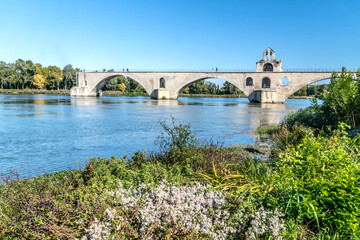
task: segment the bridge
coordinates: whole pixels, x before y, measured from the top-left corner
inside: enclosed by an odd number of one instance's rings
[[[231,71],[221,72],[213,71],[209,72],[203,71],[198,72],[162,71],[130,71],[108,72],[77,72],[77,86],[71,89],[71,96],[97,96],[101,95],[101,89],[107,81],[117,76],[124,76],[132,79],[142,85],[151,98],[158,99],[177,99],[184,89],[190,85],[198,81],[210,78],[218,78],[229,82],[241,90],[248,98],[250,102],[271,103],[283,103],[287,98],[300,89],[312,83],[331,78],[333,71],[310,71],[306,72],[294,71],[283,71],[281,65],[283,61],[275,59],[275,53],[271,48],[267,48],[263,54],[263,59],[256,63],[256,72],[247,71],[241,72],[235,72]]]

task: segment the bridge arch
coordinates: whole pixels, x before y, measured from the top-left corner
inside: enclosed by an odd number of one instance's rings
[[[292,87],[291,90],[291,91],[287,92],[289,93],[285,95],[286,99],[288,98],[296,92],[301,89],[308,85],[310,85],[317,82],[325,80],[330,80],[331,78],[331,76],[327,76],[329,77],[317,77],[312,80],[310,80],[306,82],[302,83]]]
[[[192,79],[189,79],[186,83],[181,86],[177,88],[175,92],[178,97],[186,88],[199,81],[209,79],[220,79],[230,83],[240,90],[240,91],[246,95],[246,94],[244,91],[244,86],[243,82],[235,81],[237,80],[228,79],[223,77],[211,76],[203,76],[205,77],[200,77]]]
[[[131,78],[128,74],[124,73],[117,73],[119,72],[108,75],[104,78],[99,79],[95,84],[91,92],[95,92],[98,95],[100,91],[105,85],[107,82],[116,77],[123,76],[129,79],[131,79],[133,80],[142,86],[148,94],[150,97],[154,89],[149,88],[146,83],[145,81],[135,78],[131,76]]]

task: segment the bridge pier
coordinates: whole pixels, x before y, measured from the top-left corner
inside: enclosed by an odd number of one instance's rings
[[[74,87],[70,89],[70,95],[73,96],[83,96],[88,97],[86,96],[92,97],[97,96],[97,93],[92,91],[91,90],[90,88],[86,87]]]
[[[173,93],[172,95],[172,91],[164,89],[160,89],[162,88],[158,89],[154,89],[151,95],[149,96],[153,99],[175,99],[175,101],[178,97],[176,94],[176,97]]]
[[[278,91],[270,90],[254,90],[248,97],[248,98],[250,102],[261,103],[283,103],[285,100],[281,98],[277,92]]]

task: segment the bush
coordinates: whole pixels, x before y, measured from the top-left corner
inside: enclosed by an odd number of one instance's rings
[[[310,229],[318,231],[323,228],[328,228],[335,232],[340,232],[349,236],[360,237],[360,195],[359,186],[360,180],[359,147],[360,146],[358,137],[352,139],[346,137],[346,132],[342,130],[333,133],[332,137],[320,136],[315,137],[307,136],[297,145],[288,147],[285,153],[280,154],[280,157],[277,162],[278,169],[275,180],[275,189],[271,194],[267,204],[275,208],[281,207],[285,212],[287,219],[295,219],[298,223],[307,225]]]
[[[281,213],[277,210],[273,211],[266,211],[262,208],[252,214],[245,211],[238,207],[235,212],[231,210],[229,198],[224,193],[212,191],[210,187],[196,182],[192,185],[188,185],[178,186],[170,184],[163,180],[158,186],[154,187],[144,184],[136,188],[125,189],[121,184],[116,190],[108,192],[107,200],[111,202],[111,209],[106,209],[107,218],[100,221],[96,220],[87,231],[87,238],[94,239],[99,236],[132,239],[222,239],[230,238],[235,239],[258,239],[258,237],[275,238],[279,237],[285,229]]]
[[[321,130],[325,130],[333,128],[337,125],[337,117],[331,113],[330,109],[325,104],[319,105],[317,100],[313,100],[312,105],[304,109],[301,109],[294,113],[287,115],[284,121],[284,125],[288,128],[291,128],[297,125],[301,125],[315,129],[319,132]]]
[[[284,123],[288,126],[291,127],[297,124],[301,124],[319,130],[335,129],[341,121],[354,128],[360,127],[360,67],[357,74],[349,72],[344,67],[341,74],[334,73],[329,84],[329,91],[324,93],[323,98],[323,104],[319,105],[315,99],[311,106],[305,109],[300,110],[293,114],[287,116]]]

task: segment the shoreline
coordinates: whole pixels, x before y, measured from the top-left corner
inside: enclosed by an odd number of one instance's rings
[[[70,95],[70,90],[61,89],[57,90],[35,89],[0,89],[0,94],[4,94],[19,95],[23,94],[30,95],[63,95],[67,96]],[[206,98],[246,98],[246,96],[242,94],[236,95],[223,95],[201,94],[183,94],[183,93],[179,95],[179,97],[183,97]],[[119,91],[104,91],[102,92],[103,96],[112,96],[116,97],[125,96],[148,96],[148,94],[146,93],[140,93],[136,92],[128,93],[123,93]],[[291,96],[287,99],[310,99],[314,98],[314,96]]]

